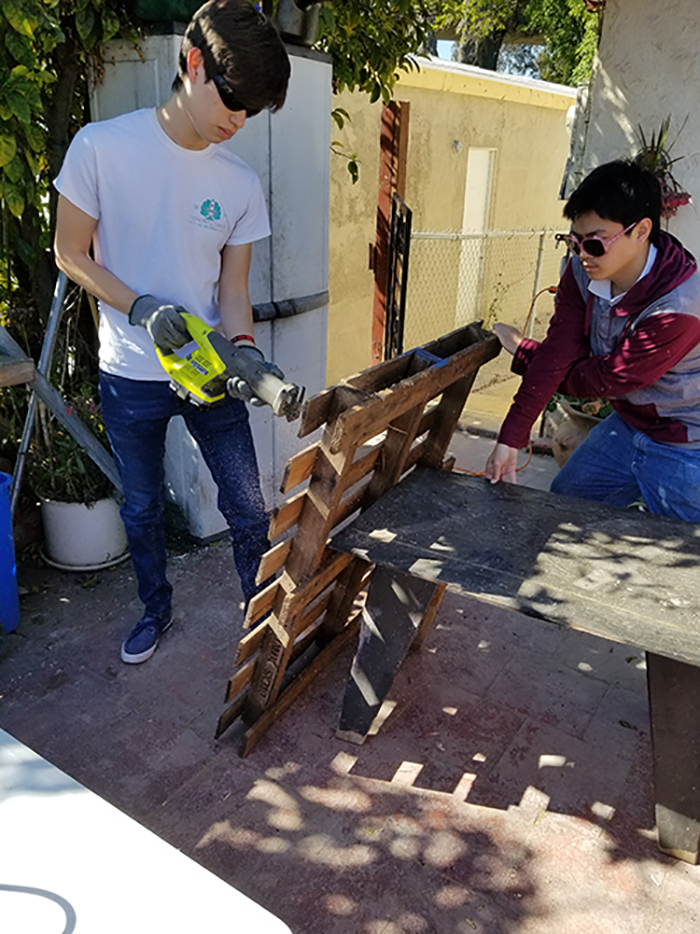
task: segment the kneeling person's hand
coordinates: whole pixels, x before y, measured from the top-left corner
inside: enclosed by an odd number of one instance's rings
[[[161,303],[151,295],[145,294],[136,299],[132,305],[128,317],[130,324],[144,327],[147,331],[156,345],[162,350],[167,352],[184,346],[192,340],[184,319],[181,313],[186,313],[186,309],[180,306]]]

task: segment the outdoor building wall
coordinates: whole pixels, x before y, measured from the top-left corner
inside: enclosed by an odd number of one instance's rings
[[[637,128],[641,124],[647,136],[657,129],[665,117],[671,115],[671,140],[689,118],[672,150],[672,156],[683,156],[673,167],[674,176],[690,194],[700,199],[700,122],[696,118],[700,72],[700,8],[697,0],[606,0],[602,33],[590,96],[590,113],[583,158],[578,169],[584,174],[596,166],[612,159],[632,155],[637,149]],[[669,221],[668,228],[696,255],[700,255],[700,216],[696,205],[680,206],[677,216]]]
[[[533,291],[531,268],[536,259],[541,229],[562,230],[562,203],[557,199],[569,148],[567,113],[576,100],[573,88],[499,74],[452,63],[420,59],[420,69],[402,75],[395,89],[395,99],[411,103],[406,179],[406,202],[413,212],[413,231],[461,231],[469,215],[465,211],[465,189],[470,149],[494,150],[492,187],[486,211],[486,230],[529,232],[501,243],[480,257],[480,303],[457,317],[455,309],[467,252],[483,248],[455,241],[413,241],[411,250],[405,347],[409,348],[480,317],[523,325]],[[331,159],[330,297],[329,316],[328,379],[329,383],[369,365],[374,278],[368,267],[369,244],[375,240],[381,103],[369,104],[366,95],[344,93],[335,97],[333,103],[349,112],[352,120],[341,130],[333,127],[332,138],[343,142],[343,151],[359,155],[360,181],[353,187],[343,158],[334,154]],[[545,285],[557,282],[561,251],[554,253],[552,236],[548,239],[540,280]],[[538,330],[542,330],[552,308],[543,299],[538,305]],[[490,368],[508,368],[500,359]],[[526,275],[519,266],[524,263],[531,272]]]

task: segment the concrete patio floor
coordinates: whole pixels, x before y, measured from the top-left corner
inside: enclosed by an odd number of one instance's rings
[[[239,758],[237,727],[213,740],[241,622],[240,593],[227,546],[219,543],[171,558],[170,569],[176,597],[176,622],[151,660],[142,666],[124,666],[119,659],[119,642],[140,613],[130,564],[94,574],[70,574],[27,562],[19,567],[23,615],[19,629],[8,637],[0,664],[0,726],[63,770],[277,915],[297,934],[637,934],[695,934],[700,928],[700,869],[665,857],[656,850],[644,660],[637,651],[447,594],[424,650],[408,656],[391,690],[391,710],[380,728],[361,748],[338,741],[334,733],[353,649],[339,655],[246,759]],[[453,442],[459,466],[480,470],[492,442],[460,431]],[[552,459],[536,455],[520,479],[545,488],[555,468]],[[133,854],[134,877],[148,886],[148,868]],[[488,428],[488,411],[472,421]]]

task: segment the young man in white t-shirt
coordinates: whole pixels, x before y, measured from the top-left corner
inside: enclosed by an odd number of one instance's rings
[[[255,345],[248,282],[252,242],[270,235],[267,212],[259,180],[253,170],[220,143],[229,139],[262,109],[278,110],[284,102],[290,71],[289,60],[274,25],[247,0],[211,0],[196,12],[184,35],[173,93],[164,105],[85,126],[74,138],[55,184],[59,192],[55,252],[58,268],[100,300],[100,390],[104,421],[124,487],[122,514],[145,613],[122,644],[121,660],[134,664],[149,659],[172,620],[171,587],[166,578],[163,463],[167,422],[180,413],[200,447],[219,489],[218,504],[230,527],[235,559],[246,601],[256,592],[255,577],[261,556],[268,549],[267,520],[244,398],[250,399],[249,387],[239,382],[221,405],[200,408],[177,398],[157,358],[154,343],[165,350],[177,349],[191,340],[180,312],[193,313],[250,353],[263,358]]]

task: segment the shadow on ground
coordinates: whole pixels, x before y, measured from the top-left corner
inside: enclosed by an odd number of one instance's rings
[[[119,662],[118,645],[138,613],[129,566],[86,577],[30,566],[19,569],[24,587],[21,629],[9,636],[0,666],[0,725],[58,766],[278,915],[298,934],[516,934],[661,933],[672,916],[675,933],[688,934],[700,928],[700,870],[662,856],[655,845],[644,661],[636,651],[447,595],[424,651],[409,656],[397,677],[378,732],[360,747],[340,742],[334,734],[352,651],[340,655],[246,759],[239,759],[236,728],[213,740],[242,615],[227,546],[219,544],[171,560],[177,599],[175,625],[147,665],[128,667]]]

